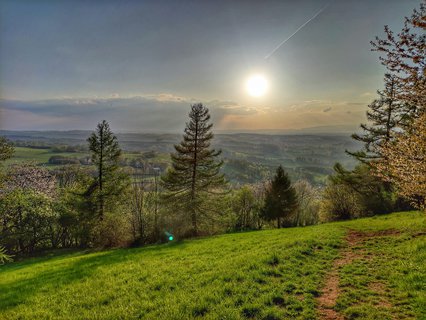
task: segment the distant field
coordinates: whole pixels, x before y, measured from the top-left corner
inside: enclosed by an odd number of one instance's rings
[[[26,161],[32,161],[40,165],[45,165],[51,167],[55,167],[55,165],[51,165],[48,163],[50,157],[55,156],[62,156],[68,158],[73,158],[77,159],[87,157],[90,153],[74,152],[57,152],[52,150],[52,148],[38,149],[40,148],[19,147],[15,147],[15,151],[11,159],[6,160],[5,164],[8,165],[15,163],[18,163]],[[169,160],[169,154],[158,154],[158,156],[147,160],[152,161],[165,162]],[[142,156],[140,153],[124,153],[123,157],[130,159]]]
[[[324,312],[353,319],[422,319],[426,306],[426,238],[425,215],[415,211],[359,220],[308,227],[229,234],[203,239],[178,242],[142,248],[113,250],[91,253],[79,252],[27,260],[0,267],[0,319],[189,319],[201,317],[208,319],[316,319]],[[328,301],[332,306],[323,306]]]
[[[22,147],[15,147],[15,151],[12,158],[6,161],[6,165],[8,164],[17,163],[25,161],[33,161],[39,164],[47,164],[50,157],[55,156],[61,156],[73,158],[80,158],[88,155],[84,153],[66,152],[54,152],[50,149],[42,149]]]

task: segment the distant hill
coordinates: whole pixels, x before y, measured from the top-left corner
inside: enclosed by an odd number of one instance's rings
[[[342,163],[345,167],[352,168],[357,162],[346,154],[344,150],[357,150],[362,146],[351,139],[349,135],[337,134],[270,134],[248,133],[229,133],[227,134],[216,134],[213,144],[215,148],[222,150],[222,156],[225,160],[224,170],[233,182],[246,183],[256,182],[272,173],[279,164],[283,165],[294,179],[306,179],[316,184],[323,184],[327,175],[332,173],[332,167],[337,162]],[[32,147],[54,147],[59,145],[82,146],[82,149],[86,148],[86,140],[91,131],[0,131],[0,135],[4,136],[13,141],[19,146]],[[154,151],[165,156],[161,158],[167,158],[167,154],[174,151],[173,146],[181,140],[181,134],[117,133],[121,147],[128,152],[143,152]]]

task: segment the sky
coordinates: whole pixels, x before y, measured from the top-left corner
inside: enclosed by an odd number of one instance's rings
[[[209,107],[216,131],[267,131],[282,132],[317,127],[332,131],[354,131],[364,120],[367,107],[383,84],[384,67],[380,65],[377,52],[371,52],[370,41],[377,36],[384,37],[384,24],[397,32],[401,30],[404,18],[419,6],[420,0],[356,0],[198,1],[130,1],[0,0],[0,130],[59,130],[92,129],[103,119],[109,121],[113,130],[120,132],[182,132],[191,104],[200,102]],[[260,97],[253,97],[246,92],[245,83],[252,74],[262,74],[269,85],[266,94]],[[327,7],[277,50],[272,51],[323,7]]]

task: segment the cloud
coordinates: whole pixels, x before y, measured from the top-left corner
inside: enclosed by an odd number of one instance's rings
[[[91,129],[102,119],[109,121],[112,127],[119,131],[180,132],[187,120],[190,105],[199,101],[195,99],[165,93],[140,96],[124,97],[114,94],[107,98],[68,98],[30,101],[10,100],[0,100],[0,110],[4,110],[1,117],[5,119],[2,124],[2,129],[12,130],[16,129],[39,130],[52,130]],[[215,123],[221,123],[222,119],[230,115],[246,116],[258,113],[256,108],[243,106],[231,101],[224,101],[214,100],[204,103],[211,111],[212,119]]]
[[[11,100],[0,100],[1,129],[8,130],[57,130],[90,129],[94,128],[98,122],[104,119],[110,122],[112,128],[116,131],[159,132],[182,132],[188,117],[190,105],[201,101],[196,99],[167,93],[133,96],[128,97],[118,96],[103,98],[73,98],[67,97],[56,99],[29,101]],[[356,126],[365,120],[366,104],[357,102],[320,100],[313,100],[284,104],[278,107],[258,106],[246,106],[234,101],[211,100],[202,102],[209,108],[215,130],[246,130],[267,129],[280,130],[332,125]]]

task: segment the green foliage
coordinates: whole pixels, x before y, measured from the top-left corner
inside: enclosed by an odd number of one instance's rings
[[[350,171],[343,168],[343,166],[338,163],[334,166],[335,174],[330,177],[331,183],[338,185],[343,185],[349,188],[355,194],[359,201],[359,205],[362,210],[362,215],[370,215],[388,213],[396,210],[409,208],[409,206],[403,207],[398,207],[404,204],[398,198],[391,184],[384,182],[376,177],[371,167],[366,164],[360,164]]]
[[[2,163],[6,160],[12,157],[12,156],[14,152],[14,148],[10,142],[6,139],[5,138],[0,136],[0,188],[1,188],[4,178],[5,178],[3,172],[2,167]]]
[[[93,246],[93,230],[98,222],[97,216],[93,215],[93,204],[90,198],[83,196],[87,188],[92,182],[91,172],[85,168],[69,165],[71,166],[64,166],[58,170],[56,176],[59,184],[58,197],[54,206],[55,210],[58,214],[57,228],[56,233],[56,246],[65,248],[72,247],[87,247]]]
[[[78,159],[74,158],[57,155],[55,156],[51,156],[48,161],[50,165],[51,164],[58,165],[75,164],[79,164],[80,162]]]
[[[17,165],[13,166],[8,169],[0,195],[0,245],[3,245],[8,251],[23,254],[27,254],[50,246],[52,241],[51,234],[51,228],[55,221],[55,214],[52,209],[52,205],[55,195],[55,182],[54,178],[46,169],[35,166],[29,162],[24,165]]]
[[[269,168],[263,165],[251,162],[244,159],[240,159],[228,158],[225,162],[223,167],[223,171],[229,181],[241,183],[254,183],[259,181],[263,181],[268,176],[269,172]]]
[[[13,261],[12,256],[8,255],[4,247],[0,246],[0,265]]]
[[[320,212],[320,218],[323,222],[330,221],[348,220],[362,216],[363,208],[358,194],[348,186],[343,184],[339,185],[330,181],[323,191]]]
[[[288,175],[281,166],[279,166],[269,188],[266,191],[264,206],[261,211],[261,214],[264,219],[269,221],[276,220],[278,229],[282,226],[282,220],[287,226],[290,222],[291,216],[297,208],[297,195]]]
[[[230,195],[229,204],[233,217],[233,222],[231,228],[233,230],[249,230],[260,229],[262,226],[262,221],[260,215],[260,210],[262,205],[262,201],[255,192],[254,188],[250,186],[246,185],[235,191]]]
[[[10,252],[25,253],[31,253],[38,249],[50,246],[50,229],[55,220],[55,215],[52,210],[51,203],[51,199],[46,195],[35,191],[31,189],[24,190],[20,188],[16,188],[11,191],[3,195],[0,200],[0,221],[1,244],[5,246]]]
[[[4,161],[12,157],[12,156],[14,152],[14,148],[12,144],[5,138],[0,136],[0,162]]]
[[[200,215],[207,214],[212,211],[212,206],[206,206],[206,200],[211,201],[213,195],[220,195],[225,184],[224,176],[219,172],[223,162],[216,159],[221,152],[209,147],[213,138],[212,125],[209,121],[210,119],[209,110],[201,104],[193,104],[189,114],[190,120],[185,129],[182,142],[175,146],[175,153],[171,153],[172,166],[161,179],[162,185],[166,191],[163,197],[172,205],[173,211],[179,214],[189,214],[189,217],[184,216],[182,220],[190,220],[191,227],[190,234],[195,235],[199,234]]]
[[[118,214],[114,212],[105,214],[104,219],[96,224],[93,231],[94,235],[94,246],[102,248],[127,247],[132,241],[131,227],[129,217],[123,214]]]

